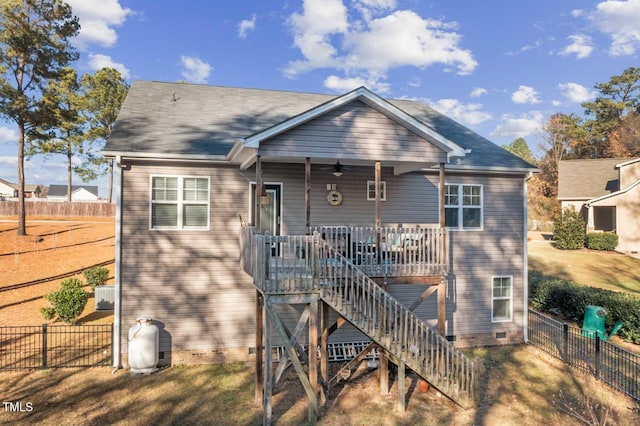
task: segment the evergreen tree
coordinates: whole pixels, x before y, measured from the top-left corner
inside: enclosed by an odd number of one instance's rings
[[[51,111],[55,122],[50,130],[42,129],[36,129],[32,136],[32,140],[27,151],[29,155],[38,154],[60,154],[65,156],[67,165],[67,200],[71,203],[73,170],[72,160],[74,155],[81,155],[83,151],[83,145],[85,138],[84,125],[86,120],[82,114],[83,101],[80,92],[80,86],[75,69],[66,67],[57,80],[50,80],[44,91],[42,100],[47,109]]]
[[[3,0],[0,4],[0,115],[11,121],[15,122],[18,128],[18,193],[19,201],[18,224],[18,235],[26,235],[26,219],[24,193],[25,178],[24,173],[25,144],[29,141],[29,134],[38,127],[43,129],[51,126],[55,120],[50,109],[43,103],[41,97],[47,81],[58,78],[64,68],[78,57],[77,52],[71,47],[69,39],[77,34],[80,27],[77,18],[73,16],[70,6],[60,0]]]
[[[99,175],[109,174],[109,184],[108,201],[112,202],[113,172],[113,161],[102,156],[100,152],[111,132],[127,93],[129,86],[126,81],[118,71],[112,68],[104,68],[96,71],[94,75],[87,74],[83,76],[82,81],[85,103],[85,109],[89,122],[89,137],[93,142],[92,150],[86,152],[85,159],[80,176],[85,180],[95,179]]]
[[[526,161],[531,164],[535,166],[536,161],[525,139],[521,137],[519,137],[509,144],[501,146],[502,148]]]

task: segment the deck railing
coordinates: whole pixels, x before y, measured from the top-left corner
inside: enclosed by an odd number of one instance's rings
[[[447,230],[436,225],[419,225],[410,227],[332,226],[311,227],[311,233],[316,232],[320,233],[321,238],[325,240],[366,274],[370,276],[411,276],[446,275],[449,270],[447,247],[448,247],[448,235]]]
[[[452,399],[464,407],[474,405],[478,393],[479,362],[470,359],[452,345],[436,331],[383,289],[328,243],[321,242],[320,251],[325,257],[319,261],[321,282],[320,291],[322,298],[355,326]]]
[[[477,393],[478,379],[478,363],[470,360],[406,307],[386,292],[363,271],[362,264],[356,265],[332,239],[331,228],[325,228],[324,240],[319,230],[311,236],[267,236],[254,234],[249,230],[243,230],[242,238],[252,240],[241,242],[242,263],[245,270],[253,276],[255,285],[267,295],[317,293],[341,315],[386,350],[459,404],[466,407],[474,404]],[[435,231],[431,234],[425,230],[424,235],[446,235]],[[350,235],[365,235],[364,227],[362,233],[354,232]],[[365,267],[374,267],[374,263],[365,263]],[[244,257],[251,255],[253,261]]]

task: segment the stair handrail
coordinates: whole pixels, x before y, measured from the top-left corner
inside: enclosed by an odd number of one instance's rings
[[[478,379],[477,362],[473,361],[452,345],[435,330],[382,288],[326,241],[320,240],[318,253],[320,257],[319,262],[320,293],[322,298],[354,325],[393,355],[404,361],[414,371],[462,406],[474,405],[477,393]]]

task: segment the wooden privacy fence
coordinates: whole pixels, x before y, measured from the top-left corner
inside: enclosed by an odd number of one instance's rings
[[[63,367],[78,367],[107,366],[112,364],[112,346],[113,324],[99,325],[52,326],[44,324],[40,326],[22,326],[0,327],[0,370],[12,370]]]
[[[529,308],[529,343],[572,366],[579,368],[590,373],[596,378],[606,383],[612,387],[640,401],[640,356],[630,352],[598,337],[592,338],[582,335],[581,329],[555,320]]]
[[[34,200],[25,200],[25,208],[27,216],[67,216],[90,217],[115,217],[115,210],[116,206],[114,203],[100,202],[61,202]],[[14,216],[18,215],[18,201],[10,200],[0,201],[0,216]]]

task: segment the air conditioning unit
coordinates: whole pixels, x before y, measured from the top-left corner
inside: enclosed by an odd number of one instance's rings
[[[115,301],[115,293],[114,286],[95,286],[95,311],[104,310],[113,310]]]

